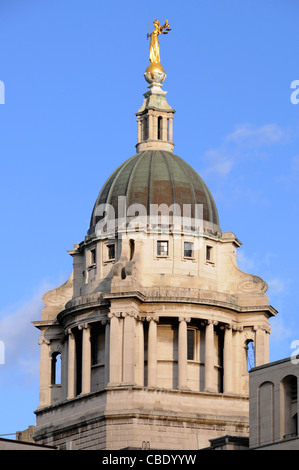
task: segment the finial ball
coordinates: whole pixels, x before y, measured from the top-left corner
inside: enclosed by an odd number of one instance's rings
[[[147,68],[145,72],[144,76],[147,82],[151,84],[153,83],[157,83],[161,84],[165,79],[166,78],[166,74],[164,69],[162,65],[160,64],[151,63]]]

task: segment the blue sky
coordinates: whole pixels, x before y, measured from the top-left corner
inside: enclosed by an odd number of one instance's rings
[[[40,319],[43,293],[63,283],[71,274],[72,260],[67,251],[85,238],[93,205],[105,180],[118,165],[135,153],[137,133],[135,113],[141,105],[147,86],[143,74],[148,64],[148,44],[146,37],[149,19],[169,20],[172,31],[161,39],[161,61],[168,75],[164,84],[169,104],[176,110],[174,126],[175,153],[186,160],[205,180],[216,200],[222,230],[234,232],[243,244],[238,254],[239,268],[262,277],[269,285],[269,301],[280,313],[271,321],[270,360],[274,361],[292,354],[291,342],[299,339],[297,288],[298,279],[299,105],[291,103],[291,83],[299,78],[298,44],[299,40],[299,6],[297,0],[150,0],[108,0],[0,0],[0,80],[5,86],[5,104],[0,104],[0,198],[1,204],[0,339],[5,345],[5,364],[0,364],[0,434],[9,434],[35,423],[34,411],[38,405],[39,355],[38,332],[30,322]]]

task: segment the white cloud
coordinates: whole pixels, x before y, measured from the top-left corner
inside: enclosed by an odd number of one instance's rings
[[[269,289],[270,296],[271,295],[276,295],[285,292],[286,286],[285,280],[279,279],[280,278],[276,278],[272,279],[267,281],[267,282]]]
[[[252,124],[237,125],[235,131],[228,135],[225,142],[233,142],[240,145],[244,146],[253,147],[257,147],[271,145],[277,143],[282,142],[286,135],[284,131],[276,124],[267,124],[256,129]]]
[[[26,301],[21,305],[13,305],[0,312],[0,340],[4,342],[5,360],[5,364],[0,367],[4,367],[6,372],[10,370],[18,371],[18,374],[24,374],[29,378],[38,375],[39,365],[39,360],[40,348],[38,344],[39,332],[32,323],[32,321],[41,319],[41,310],[43,306],[42,297],[45,292],[51,288],[49,285],[44,284],[39,288],[37,293],[33,295],[31,299]]]
[[[299,174],[299,155],[297,155],[293,157],[291,164],[291,168],[292,172],[297,172],[295,173]]]
[[[230,173],[236,163],[241,159],[265,155],[262,152],[265,147],[281,143],[286,139],[287,135],[285,131],[281,127],[276,124],[267,124],[259,127],[255,127],[250,124],[245,124],[241,125],[238,125],[233,132],[226,136],[222,144],[215,148],[207,151],[204,156],[208,163],[207,173],[212,173],[217,174],[220,176],[225,176]]]
[[[281,183],[283,184],[286,189],[293,191],[298,191],[299,173],[299,155],[296,155],[283,167],[285,171],[286,170],[284,174],[280,174],[276,179],[276,182]]]
[[[246,256],[243,251],[237,251],[237,262],[240,269],[245,272],[250,272],[254,270],[256,264],[253,258]]]
[[[271,334],[270,338],[272,342],[280,342],[285,340],[289,340],[291,343],[294,333],[291,327],[287,326],[281,317],[276,317],[271,322]]]

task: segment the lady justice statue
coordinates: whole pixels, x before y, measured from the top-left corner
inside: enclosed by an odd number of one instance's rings
[[[165,24],[161,26],[159,20],[154,20],[153,24],[155,28],[151,34],[147,34],[147,39],[150,38],[150,45],[149,56],[150,64],[146,70],[145,75],[146,80],[150,83],[162,83],[166,77],[165,71],[163,67],[160,62],[160,53],[159,40],[158,38],[160,34],[167,34],[170,30],[168,20],[166,20]]]

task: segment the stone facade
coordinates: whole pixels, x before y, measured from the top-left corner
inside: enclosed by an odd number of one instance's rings
[[[268,363],[269,318],[277,313],[266,297],[267,284],[259,277],[242,272],[237,266],[236,251],[241,244],[234,234],[221,232],[213,199],[203,182],[187,164],[173,155],[172,128],[173,111],[166,103],[165,93],[152,85],[138,114],[138,154],[113,173],[101,191],[93,212],[91,226],[84,241],[69,251],[73,259],[73,272],[66,284],[45,294],[41,320],[33,322],[41,332],[40,402],[37,411],[36,442],[65,448],[82,449],[116,449],[149,447],[153,449],[198,449],[207,447],[209,440],[223,435],[248,436],[249,415],[248,345],[254,344],[255,366]],[[199,200],[203,207],[199,225],[190,228],[183,218],[178,219],[172,214],[166,225],[160,218],[132,226],[132,216],[121,225],[118,218],[115,233],[104,231],[98,213],[100,201],[115,203],[116,197],[128,195],[133,202],[143,197],[147,202],[158,196],[160,204],[169,197],[172,202],[190,205]],[[139,185],[141,180],[150,182],[146,190]],[[143,133],[144,121],[148,127]]]

